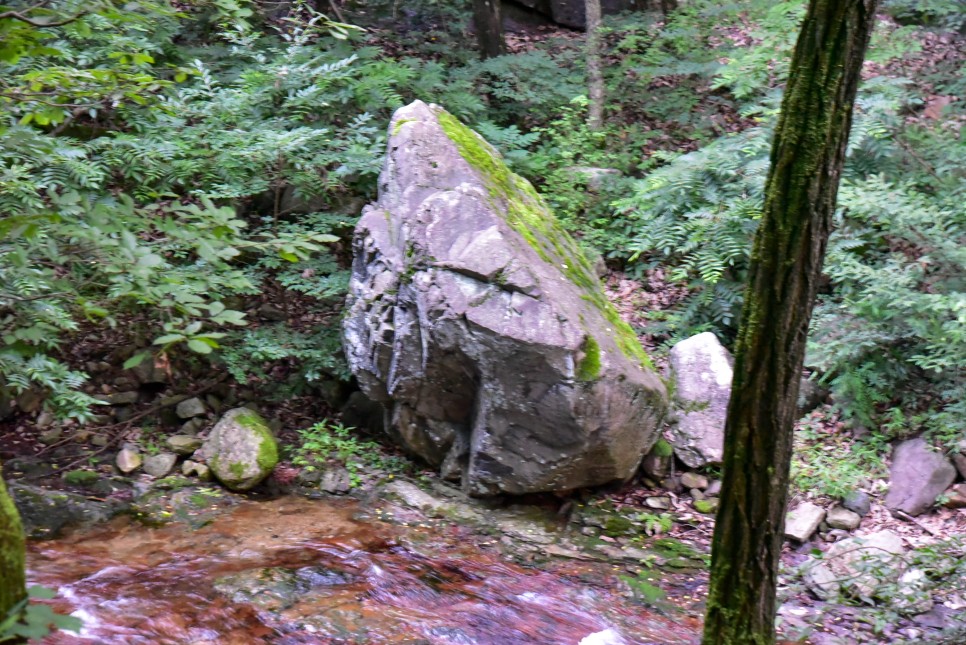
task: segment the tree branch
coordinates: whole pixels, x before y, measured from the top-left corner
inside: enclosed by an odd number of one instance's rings
[[[28,8],[24,12],[8,11],[0,13],[0,20],[7,19],[18,20],[36,28],[45,28],[62,26],[77,21],[89,12],[83,11],[71,17],[59,21],[47,22],[38,21],[27,16],[26,14],[47,4],[45,1]]]

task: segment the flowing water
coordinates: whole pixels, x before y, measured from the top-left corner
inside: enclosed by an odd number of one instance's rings
[[[245,501],[196,531],[181,523],[153,529],[131,523],[114,525],[30,546],[29,571],[32,582],[59,589],[58,610],[83,618],[86,628],[78,635],[62,633],[47,638],[46,643],[158,644],[361,643],[547,645],[688,644],[697,642],[697,627],[686,619],[653,614],[619,596],[611,585],[583,581],[579,563],[545,571],[512,564],[458,532],[404,527],[352,519],[357,508],[350,502],[313,501],[294,497],[261,502]]]

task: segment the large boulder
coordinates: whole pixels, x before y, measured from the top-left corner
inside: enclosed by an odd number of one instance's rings
[[[673,385],[676,410],[670,432],[670,441],[678,457],[691,468],[720,463],[723,456],[725,422],[733,375],[733,358],[712,332],[704,332],[678,343],[670,350],[670,374]]]
[[[386,407],[387,428],[405,448],[440,468],[447,477],[461,477],[467,491],[476,495],[566,490],[630,477],[657,437],[656,429],[666,410],[666,392],[633,332],[607,300],[589,262],[527,181],[509,172],[495,149],[441,108],[418,101],[397,111],[391,123],[387,157],[379,183],[379,201],[366,207],[356,229],[353,268],[344,327],[344,343],[349,364],[366,396]]]
[[[278,449],[276,440],[266,422],[259,414],[248,408],[243,407],[227,411],[211,431],[201,450],[203,455],[215,477],[231,491],[244,491],[253,488],[272,472],[278,461]]]
[[[924,439],[917,438],[899,443],[894,449],[890,474],[890,488],[884,503],[891,511],[901,511],[913,516],[921,514],[933,506],[938,495],[944,492],[953,482],[956,476],[956,469],[941,453],[931,449]]]

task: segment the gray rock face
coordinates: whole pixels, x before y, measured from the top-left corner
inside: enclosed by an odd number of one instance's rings
[[[379,201],[365,208],[355,234],[353,271],[342,335],[349,364],[367,397],[385,406],[388,429],[404,447],[447,473],[462,473],[464,489],[475,495],[565,490],[630,477],[656,438],[656,429],[666,407],[666,392],[634,335],[606,299],[589,263],[526,180],[509,173],[496,150],[442,109],[418,101],[397,111],[391,123],[387,157],[379,184]]]
[[[194,435],[170,435],[166,440],[167,447],[173,452],[179,455],[189,455],[202,446],[202,440]]]
[[[173,470],[177,460],[177,455],[170,453],[160,453],[158,454],[149,456],[144,459],[143,468],[144,472],[153,477],[165,477]]]
[[[952,459],[955,466],[960,475],[960,477],[966,480],[966,455],[960,453],[952,455]]]
[[[833,529],[840,529],[850,531],[856,529],[860,525],[861,519],[860,515],[846,508],[835,506],[828,511],[826,518],[826,523]]]
[[[890,531],[884,530],[869,535],[846,539],[832,545],[821,560],[816,560],[806,568],[805,582],[821,599],[828,599],[840,591],[848,595],[871,598],[880,584],[897,581],[905,566],[901,558],[905,551],[901,538]]]
[[[319,488],[324,491],[333,494],[343,494],[348,493],[351,489],[351,475],[347,469],[340,467],[330,467],[324,471],[320,479]]]
[[[17,482],[10,482],[8,488],[21,516],[25,535],[30,538],[39,539],[49,539],[58,537],[66,527],[83,527],[106,521],[124,509],[120,503],[92,501],[84,496],[66,492],[46,489]]]
[[[186,476],[196,476],[203,481],[209,481],[211,477],[210,469],[204,464],[199,463],[192,460],[187,460],[183,462],[181,469],[182,474]]]
[[[138,392],[134,391],[124,391],[100,396],[105,401],[110,405],[116,406],[133,404],[137,402],[139,397]]]
[[[850,493],[843,499],[842,506],[849,510],[854,512],[863,517],[869,514],[871,507],[871,499],[869,495],[863,491],[857,490]]]
[[[142,457],[136,449],[125,447],[116,455],[116,467],[124,474],[129,474],[136,470],[141,466],[143,461]]]
[[[184,400],[177,404],[176,411],[177,416],[182,419],[190,419],[194,417],[203,416],[206,412],[206,407],[204,403],[201,399],[195,397]]]
[[[675,413],[675,422],[671,429],[671,442],[678,457],[690,467],[695,468],[710,464],[720,463],[723,455],[724,429],[733,374],[733,360],[730,354],[721,344],[713,333],[706,332],[677,343],[670,352],[670,373],[673,380],[675,401],[681,409]]]
[[[951,485],[955,479],[956,471],[952,464],[938,452],[931,450],[925,440],[919,438],[901,442],[895,447],[890,474],[890,488],[884,503],[890,510],[901,511],[914,516],[921,514],[932,507],[938,495]]]
[[[786,536],[799,542],[806,542],[816,531],[826,515],[826,511],[822,508],[809,502],[803,502],[786,514],[784,531]]]
[[[257,413],[248,408],[236,408],[225,413],[211,431],[201,450],[214,476],[229,489],[236,491],[248,490],[254,487],[271,473],[278,461],[278,450],[277,443],[264,419]]]

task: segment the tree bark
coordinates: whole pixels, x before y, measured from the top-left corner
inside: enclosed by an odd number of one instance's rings
[[[486,59],[506,54],[506,49],[500,7],[500,0],[474,0],[474,10],[473,17],[481,58]]]
[[[0,621],[5,618],[11,609],[26,596],[25,579],[25,539],[19,514],[7,491],[2,477],[0,477]]]
[[[721,504],[713,536],[711,576],[703,645],[770,645],[775,642],[776,579],[782,545],[796,407],[807,334],[827,244],[864,55],[874,24],[877,0],[811,0],[794,53],[772,150],[763,216],[755,239],[749,278],[736,347],[734,377],[726,424]]]
[[[603,124],[604,100],[604,83],[601,60],[601,35],[600,31],[601,19],[601,7],[600,0],[586,0],[585,5],[586,27],[586,63],[588,82],[589,105],[588,118],[588,126],[592,131],[600,130]]]

